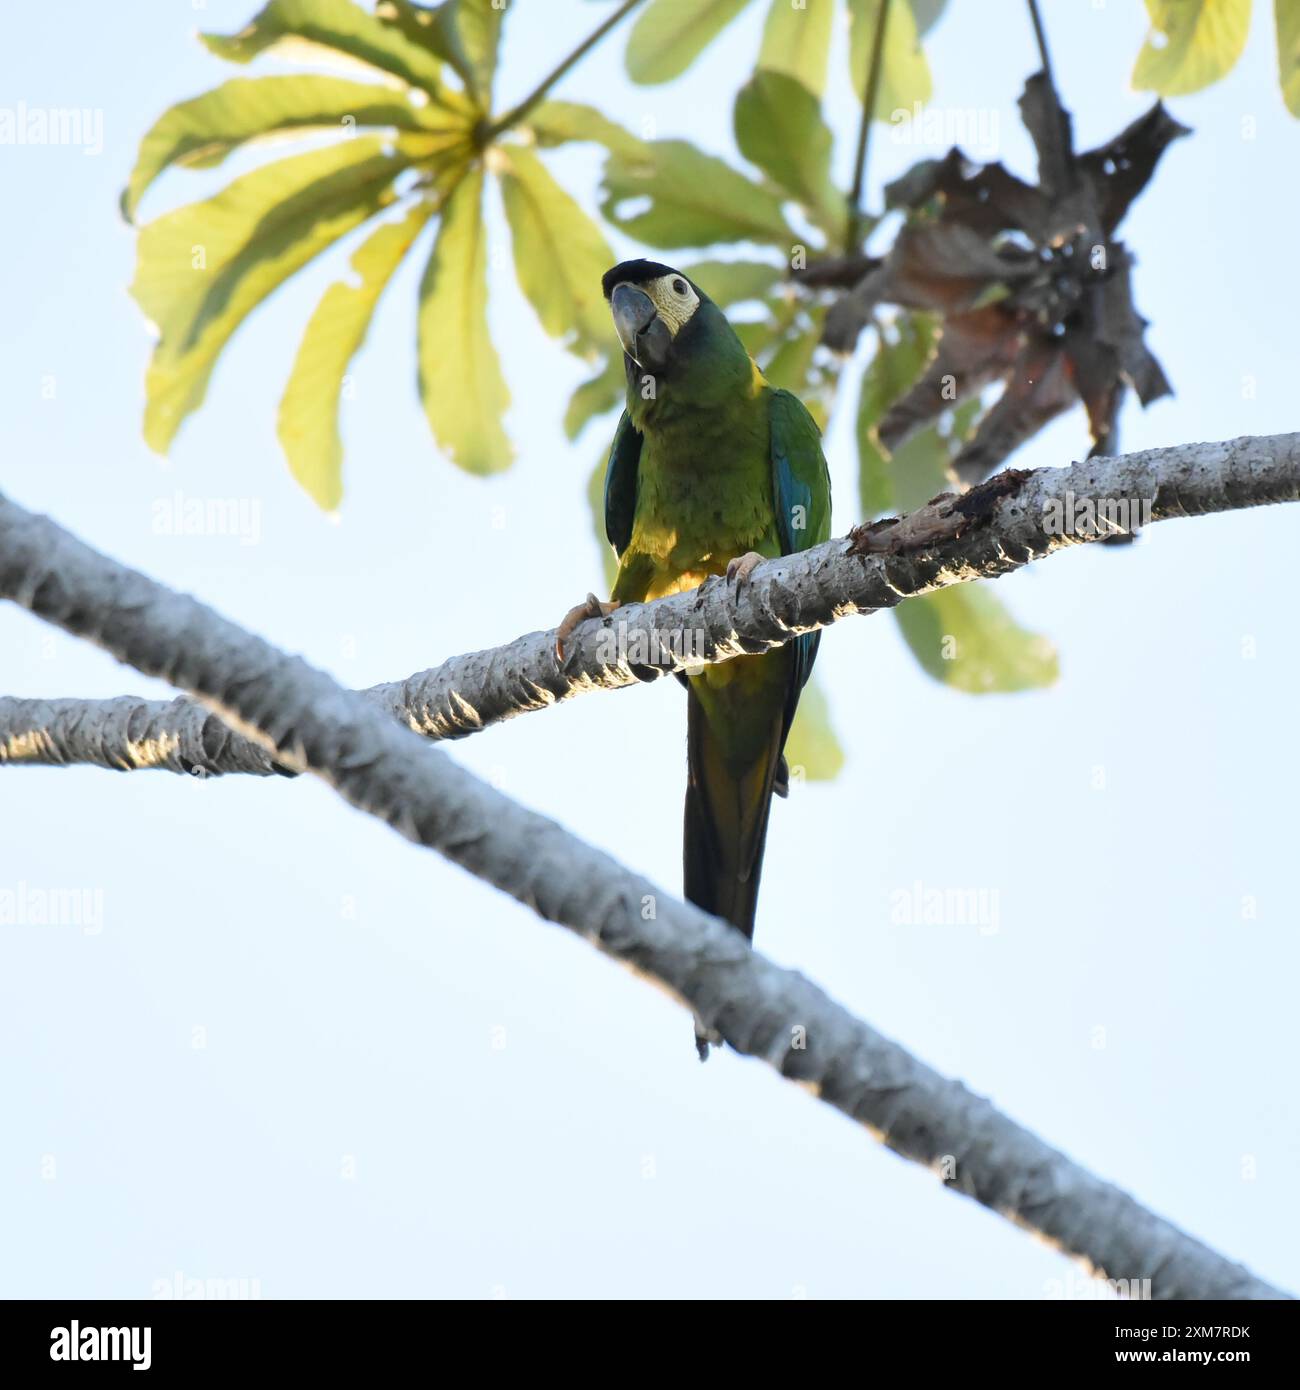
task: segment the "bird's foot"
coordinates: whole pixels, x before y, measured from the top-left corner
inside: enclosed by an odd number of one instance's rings
[[[738,590],[747,583],[755,567],[765,558],[756,552],[751,551],[729,560],[726,570],[726,579],[729,584],[734,584]]]
[[[599,600],[595,595],[589,593],[584,602],[571,608],[562,620],[556,631],[555,649],[557,658],[563,662],[565,655],[565,643],[581,623],[589,619],[609,617],[620,605],[616,602]]]

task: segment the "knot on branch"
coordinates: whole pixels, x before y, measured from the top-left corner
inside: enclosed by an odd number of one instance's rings
[[[849,534],[849,553],[861,555],[877,553],[898,554],[957,539],[991,519],[998,504],[1007,497],[1018,493],[1031,474],[1030,470],[1006,469],[964,493],[941,493],[924,506],[904,517],[889,517],[855,527]]]

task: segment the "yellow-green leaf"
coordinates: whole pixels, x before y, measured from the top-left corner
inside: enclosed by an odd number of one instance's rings
[[[948,438],[940,432],[936,425],[932,424],[918,431],[900,445],[890,457],[890,466],[894,481],[894,510],[903,515],[924,505],[941,492],[956,491],[956,481],[948,468],[953,454]]]
[[[883,338],[862,379],[857,420],[861,509],[868,518],[887,513],[907,513],[954,486],[949,470],[951,459],[971,430],[982,403],[977,396],[957,407],[942,431],[934,423],[912,435],[891,454],[880,441],[876,428],[891,406],[913,386],[933,356],[939,326],[933,315],[914,313],[897,315],[890,336]],[[894,612],[897,623],[924,670],[939,681],[968,693],[1003,692],[1050,685],[1058,678],[1056,651],[1047,639],[1019,627],[1001,602],[982,584],[964,585],[904,601]]]
[[[604,491],[609,451],[607,444],[588,479],[587,496],[595,536],[601,560],[605,592],[611,592],[618,569],[618,561],[608,539],[605,528]]]
[[[527,118],[525,125],[531,129],[539,145],[548,147],[576,141],[589,141],[604,145],[608,150],[631,157],[644,156],[648,148],[646,142],[636,137],[592,107],[579,103],[548,100],[535,109]]]
[[[786,73],[758,70],[737,95],[734,108],[734,134],[741,153],[802,204],[814,222],[836,243],[842,241],[847,225],[847,202],[830,177],[832,136],[822,117],[817,98],[800,82]]]
[[[360,127],[392,127],[413,132],[438,128],[429,108],[417,109],[402,92],[387,87],[315,75],[233,79],[213,90],[173,106],[158,119],[142,139],[135,167],[122,197],[123,214],[130,220],[144,191],[167,167],[210,167],[221,162],[232,149],[275,132],[333,130],[348,135]]]
[[[800,317],[778,330],[775,346],[764,351],[763,373],[772,386],[803,396],[807,379],[821,338],[822,318],[817,305],[806,319]],[[818,425],[824,427],[826,420],[818,419]],[[805,401],[811,411],[811,402]]]
[[[384,139],[366,136],[276,162],[236,180],[214,198],[176,210],[144,226],[139,233],[136,274],[130,292],[160,333],[146,378],[145,438],[152,448],[165,453],[184,418],[202,403],[210,375],[220,351],[249,312],[294,272],[393,199],[392,180],[410,164],[410,156]]]
[[[1131,80],[1135,89],[1156,91],[1163,96],[1185,95],[1200,90],[1225,76],[1237,62],[1244,48],[1250,21],[1251,0],[1146,0],[1152,29],[1138,57]]]
[[[1059,678],[1059,660],[1052,642],[1019,626],[984,583],[968,584],[905,600],[895,611],[900,629],[926,673],[943,683],[970,694],[1005,693],[1049,686]]]
[[[493,473],[509,467],[513,454],[500,420],[510,400],[487,322],[487,262],[486,229],[482,207],[484,176],[480,167],[470,170],[446,201],[437,239],[421,283],[418,317],[419,387],[434,437],[457,465],[473,473]]]
[[[335,510],[342,499],[342,450],[338,424],[340,397],[345,388],[347,366],[363,343],[379,299],[391,277],[434,212],[434,202],[423,201],[412,207],[403,220],[379,226],[354,253],[350,261],[357,283],[338,282],[330,286],[310,318],[279,408],[278,435],[294,477],[323,509]]]
[[[982,412],[982,401],[975,395],[955,408],[942,422],[944,427],[933,423],[918,431],[902,443],[889,458],[888,466],[892,476],[894,493],[892,509],[903,515],[922,506],[941,493],[957,491],[957,480],[950,467],[955,454],[973,431],[975,419]]]
[[[797,80],[814,95],[821,96],[825,87],[832,26],[837,0],[772,0],[765,26],[758,65],[762,69],[782,72]]]
[[[881,339],[876,352],[865,370],[860,390],[856,428],[859,459],[860,504],[867,519],[904,509],[899,482],[920,468],[930,482],[934,476],[933,466],[925,466],[934,445],[940,443],[937,432],[906,444],[892,457],[878,439],[877,426],[890,407],[912,386],[933,354],[937,325],[932,315],[919,314],[899,314],[894,321],[894,337]],[[945,449],[941,465],[946,468],[948,457]],[[933,487],[927,497],[940,489]]]
[[[645,144],[638,155],[611,153],[605,165],[603,211],[606,218],[633,237],[660,247],[702,246],[725,241],[748,240],[774,242],[786,250],[795,240],[782,212],[781,201],[774,193],[756,184],[718,158],[704,154],[686,141],[668,140]]]
[[[622,351],[609,355],[599,374],[578,386],[572,394],[564,415],[563,426],[568,439],[573,441],[592,418],[610,411],[625,400],[626,382]]]
[[[557,184],[535,153],[519,144],[499,148],[503,159],[500,180],[518,280],[547,333],[558,338],[573,337],[575,346],[589,354],[599,345],[610,346],[614,334],[602,294],[601,277],[616,259],[602,234],[581,207]]]
[[[202,41],[217,57],[243,64],[273,49],[277,56],[318,59],[320,49],[389,74],[432,95],[439,93],[440,62],[428,49],[412,41],[395,26],[386,24],[350,0],[271,0],[245,27],[234,35],[201,34]]]
[[[439,21],[448,27],[451,60],[485,110],[488,106],[497,62],[501,27],[507,6],[493,4],[493,0],[448,0],[438,10]]]
[[[626,70],[633,81],[643,85],[667,82],[683,73],[700,53],[748,4],[750,0],[652,0],[638,19],[629,37],[625,56]]]
[[[1276,33],[1279,62],[1279,72],[1284,100],[1292,115],[1300,118],[1300,0],[1274,0]]]
[[[703,260],[679,268],[720,307],[764,298],[783,277],[783,270],[769,263],[753,261]]]
[[[803,689],[797,711],[786,744],[785,755],[792,782],[833,780],[844,767],[845,754],[833,726],[829,704],[814,674]]]
[[[756,324],[737,324],[737,329],[770,384],[799,396],[821,430],[827,429],[837,389],[840,366],[839,359],[828,353],[819,354],[826,310],[825,306],[774,296],[767,301],[772,314],[767,320]]]
[[[932,93],[931,75],[919,38],[915,16],[911,5],[901,0],[892,0],[889,6],[879,85],[873,118],[888,122],[897,110],[911,118],[917,103],[927,103]],[[849,55],[851,77],[859,100],[865,100],[866,84],[882,0],[849,0],[851,20]]]

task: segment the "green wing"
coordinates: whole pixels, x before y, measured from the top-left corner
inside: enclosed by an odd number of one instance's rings
[[[631,423],[628,413],[624,411],[617,427],[607,466],[604,494],[605,527],[608,540],[620,558],[630,542],[634,522],[639,462],[643,436]]]
[[[821,435],[817,424],[799,398],[786,390],[772,390],[769,411],[773,489],[782,554],[792,554],[829,539],[831,523],[831,494],[829,473],[821,445]]]
[[[792,554],[829,539],[831,528],[831,486],[818,426],[800,399],[784,389],[772,390],[769,404],[770,446],[774,502],[777,515],[777,528],[783,554]],[[795,657],[785,714],[785,733],[789,731],[800,694],[812,670],[820,640],[820,631],[801,635],[791,644]]]

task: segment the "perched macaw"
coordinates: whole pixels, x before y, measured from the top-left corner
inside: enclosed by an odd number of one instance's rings
[[[561,625],[559,646],[582,619],[696,587],[712,575],[742,585],[759,559],[797,552],[830,537],[830,483],[818,427],[798,397],[769,385],[722,312],[688,277],[663,264],[633,259],[606,272],[602,285],[624,353],[628,403],[617,427],[607,467],[604,495],[606,533],[620,561],[610,602],[578,605]],[[819,633],[810,633],[766,654],[735,658],[681,679],[688,689],[688,776],[684,828],[684,887],[687,900],[729,921],[751,940],[771,799],[789,791],[783,747],[817,651]],[[696,1021],[696,1043],[702,1061],[714,1040]]]

